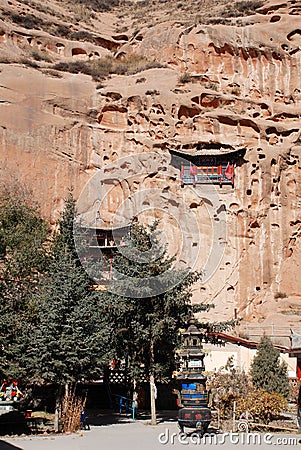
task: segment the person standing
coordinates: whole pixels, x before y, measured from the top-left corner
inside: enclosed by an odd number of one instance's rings
[[[81,430],[90,430],[90,427],[88,423],[87,422],[87,416],[85,408],[83,408],[80,415]]]

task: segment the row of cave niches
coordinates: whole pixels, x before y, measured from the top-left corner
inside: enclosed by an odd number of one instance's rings
[[[272,168],[277,165],[279,166],[282,164],[286,166],[294,166],[298,164],[300,158],[297,156],[293,156],[289,154],[285,155],[283,155],[279,157],[278,161],[274,158],[271,159],[270,163],[270,167]],[[256,163],[252,163],[252,169],[250,174],[251,176],[255,174],[259,170],[260,166],[260,161],[265,160],[267,155],[264,153],[262,148],[258,148],[257,150],[259,154],[258,155],[258,162]],[[280,182],[280,172],[277,177],[273,177],[272,180],[272,184],[276,184]],[[246,196],[251,196],[252,194],[252,190],[253,189],[250,188],[246,189]],[[270,207],[274,207],[277,205],[271,204]]]
[[[63,56],[82,57],[92,59],[96,59],[102,56],[96,51],[87,52],[85,49],[78,47],[74,47],[67,51],[71,54],[66,54],[66,46],[62,43],[55,43],[57,44],[49,43],[45,44],[39,40],[37,40],[31,37],[25,37],[20,35],[17,33],[12,35],[12,41],[19,45],[24,45],[24,43],[43,51],[48,51],[56,53],[59,55]],[[6,42],[7,36],[4,30],[0,30],[0,42]]]

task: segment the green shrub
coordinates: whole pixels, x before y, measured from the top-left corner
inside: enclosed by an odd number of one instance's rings
[[[125,74],[129,75],[133,75],[142,71],[154,68],[160,68],[164,66],[156,61],[150,61],[143,57],[136,55],[132,55],[127,57],[120,61],[114,60],[114,73],[123,75]]]
[[[259,389],[263,389],[269,393],[276,392],[280,393],[286,397],[289,395],[289,383],[287,373],[287,366],[284,362],[280,362],[280,354],[279,350],[275,348],[270,338],[264,335],[258,345],[256,354],[253,359],[251,366],[250,373],[254,386]]]
[[[49,76],[57,78],[62,78],[62,75],[57,72],[53,70],[44,70],[43,73]]]
[[[0,57],[0,64],[10,64],[14,62],[13,60],[8,57],[4,56],[2,57]]]

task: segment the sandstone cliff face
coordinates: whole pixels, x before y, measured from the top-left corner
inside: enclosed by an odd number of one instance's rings
[[[114,215],[122,215],[120,209],[124,200],[123,213],[129,218],[139,202],[135,197],[142,189],[145,193],[142,203],[146,218],[155,216],[161,219],[171,251],[179,251],[184,240],[183,260],[188,261],[191,253],[195,268],[206,268],[204,282],[195,288],[195,298],[215,303],[214,320],[233,318],[235,308],[239,316],[265,323],[296,325],[300,318],[301,280],[299,275],[301,260],[301,149],[300,126],[301,102],[301,19],[299,6],[295,1],[281,2],[273,1],[262,5],[253,16],[233,18],[225,24],[184,23],[180,21],[163,21],[150,27],[143,25],[134,33],[118,31],[119,24],[114,11],[109,14],[97,14],[90,24],[73,22],[72,31],[77,32],[84,28],[98,37],[92,42],[70,40],[42,31],[23,28],[10,21],[8,13],[0,25],[1,72],[0,77],[1,176],[16,176],[33,187],[42,205],[44,214],[55,223],[67,191],[72,185],[78,197],[91,177],[100,173],[105,185],[110,186],[104,191],[88,185],[80,202],[81,213],[92,220],[99,209],[103,227],[107,226]],[[180,186],[180,172],[171,155],[190,156],[202,148],[219,148],[221,152],[244,149],[244,155],[235,169],[235,187]],[[91,61],[111,54],[121,61],[130,55],[136,55],[161,63],[162,67],[148,69],[132,75],[112,75],[99,85],[88,75],[53,70],[53,63],[60,61]],[[33,1],[22,7],[18,1],[5,2],[3,11],[28,15],[34,11]],[[60,12],[60,20],[68,20],[61,3],[48,2],[46,6]],[[32,68],[27,59],[35,51],[45,58]],[[49,11],[39,15],[49,22]]]

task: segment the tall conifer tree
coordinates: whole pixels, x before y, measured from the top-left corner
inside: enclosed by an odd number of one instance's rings
[[[108,352],[110,331],[107,325],[103,320],[102,306],[99,300],[99,294],[91,289],[91,282],[77,257],[73,240],[73,219],[75,211],[75,203],[73,197],[69,195],[63,212],[58,235],[56,236],[53,246],[53,256],[47,274],[42,281],[37,298],[38,312],[36,325],[32,330],[32,338],[28,346],[24,362],[27,366],[31,379],[39,383],[51,383],[58,386],[56,401],[56,432],[58,429],[58,422],[64,386],[83,380],[96,379],[100,375],[104,355]]]
[[[156,221],[150,228],[133,221],[125,246],[120,248],[114,258],[113,267],[113,279],[107,291],[103,295],[106,304],[110,305],[109,313],[115,326],[112,336],[112,342],[116,349],[117,355],[127,361],[129,370],[133,380],[140,381],[147,377],[150,383],[151,401],[151,413],[152,423],[156,424],[155,388],[155,382],[170,378],[175,365],[175,350],[179,342],[179,329],[185,327],[193,312],[205,310],[214,305],[203,304],[191,305],[192,285],[202,277],[200,272],[181,271],[173,268],[174,258],[168,256],[167,249],[160,244]],[[200,324],[204,329],[204,334],[211,324]],[[228,324],[219,327],[225,328]]]
[[[32,192],[19,182],[11,182],[1,187],[0,194],[0,307],[1,311],[0,318],[1,351],[0,362],[0,378],[16,378],[21,379],[26,376],[24,368],[19,360],[24,353],[24,341],[28,335],[28,325],[34,321],[36,313],[33,298],[36,292],[40,276],[46,271],[49,258],[47,240],[49,236],[48,224],[41,218],[39,207],[33,200]]]
[[[274,346],[270,338],[266,336],[263,336],[258,346],[257,351],[252,363],[250,373],[254,384],[257,388],[261,388],[270,393],[277,392],[283,394],[286,398],[289,392],[289,382],[287,374],[287,366],[284,362],[280,363],[280,352]]]

